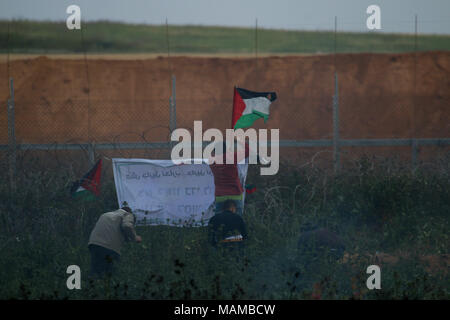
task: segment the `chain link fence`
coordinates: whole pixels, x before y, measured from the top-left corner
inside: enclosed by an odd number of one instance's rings
[[[121,101],[117,100],[73,100],[69,99],[64,101],[42,99],[37,101],[15,100],[15,120],[16,141],[20,144],[40,144],[97,143],[144,142],[150,142],[167,141],[169,136],[169,102],[162,99]]]
[[[103,157],[110,160],[112,157],[166,159],[170,155],[167,142],[170,138],[170,112],[168,99],[138,100],[127,101],[117,100],[22,100],[14,100],[14,124],[8,123],[8,113],[7,108],[2,108],[0,114],[1,145],[0,154],[0,162],[7,173],[12,161],[16,162],[14,166],[17,171],[47,168],[55,168],[68,167],[75,172],[79,173],[88,170],[94,160]],[[16,147],[14,151],[14,160],[7,156],[12,154],[11,146],[8,141],[11,125],[14,129],[14,139]],[[105,161],[105,172],[110,165],[110,161]]]
[[[30,163],[60,166],[61,164],[78,162],[83,158],[92,161],[100,156],[111,157],[134,157],[166,159],[170,157],[170,135],[174,118],[178,128],[186,128],[193,134],[193,122],[201,119],[203,132],[209,128],[218,128],[225,134],[225,130],[231,126],[232,99],[200,98],[176,98],[176,118],[169,99],[135,100],[128,101],[114,100],[51,100],[43,99],[36,101],[14,100],[15,119],[14,123],[15,139],[17,146],[17,168],[23,168]],[[271,105],[271,115],[268,121],[259,120],[254,124],[255,129],[268,129],[270,137],[270,129],[280,129],[280,157],[284,160],[305,163],[332,163],[337,152],[342,155],[342,161],[351,160],[369,154],[385,157],[397,155],[407,161],[412,159],[410,139],[419,138],[431,139],[442,138],[442,143],[431,142],[420,147],[416,156],[444,155],[448,150],[448,139],[445,135],[445,119],[434,119],[432,114],[413,115],[411,106],[416,105],[414,100],[404,96],[381,93],[373,95],[347,94],[339,95],[338,139],[343,140],[337,151],[333,149],[335,119],[333,115],[334,107],[333,97],[327,95],[317,96],[281,97]],[[5,163],[8,149],[8,115],[5,107],[0,114],[1,143],[2,147],[1,158]],[[423,97],[437,110],[445,108],[441,98],[434,101],[432,97]],[[414,120],[416,132],[411,131]],[[357,85],[343,83],[343,87]],[[366,141],[353,143],[354,139]]]
[[[168,57],[158,57],[159,65],[149,69],[143,60],[127,60],[117,64],[103,59],[89,60],[94,53],[106,52],[116,44],[124,45],[119,52],[128,52],[128,47],[108,34],[103,23],[86,24],[83,34],[70,31],[56,23],[46,25],[53,37],[45,33],[35,35],[33,22],[1,22],[3,52],[8,54],[1,70],[4,79],[14,76],[19,83],[31,77],[30,85],[14,99],[14,127],[18,169],[37,163],[58,166],[68,163],[84,163],[82,171],[97,157],[127,157],[170,158],[170,132],[176,128],[188,128],[192,133],[194,120],[202,120],[203,130],[217,128],[223,131],[231,126],[232,95],[217,94],[213,88],[223,86],[217,79],[236,79],[232,74],[241,72],[245,88],[257,91],[276,90],[279,97],[273,104],[268,122],[256,121],[255,129],[280,129],[280,158],[304,165],[326,164],[353,160],[365,154],[382,157],[399,156],[406,161],[426,160],[448,155],[449,149],[448,107],[450,100],[448,89],[448,50],[450,37],[438,36],[420,37],[422,27],[444,22],[414,17],[400,21],[382,20],[385,27],[399,22],[408,34],[392,35],[367,31],[364,16],[353,19],[337,18],[323,23],[331,32],[310,32],[307,25],[290,25],[288,29],[305,29],[304,33],[286,30],[284,41],[274,42],[278,34],[260,19],[254,29],[234,30],[233,37],[247,60],[231,60],[225,63],[219,58],[186,62],[190,57],[177,57],[170,55],[188,50],[192,52],[235,53],[225,40],[218,48],[207,47],[210,39],[177,26],[163,26],[150,30],[141,25],[138,34],[128,25],[133,45],[139,45],[139,52],[157,52]],[[21,74],[17,74],[9,59],[9,53],[67,53],[84,54],[84,63],[71,75],[64,64],[52,63],[35,66],[20,65]],[[10,145],[6,100],[0,110],[0,161],[7,170]],[[62,73],[51,81],[64,81],[75,92],[36,92],[33,88],[49,74]],[[123,85],[120,95],[110,77],[114,72]],[[168,74],[177,74],[179,94],[175,97],[174,81],[171,85]],[[304,57],[279,57],[278,53],[287,54],[309,53],[318,54]],[[188,91],[195,86],[205,86],[204,94],[192,94]],[[216,38],[226,38],[228,31],[218,28]],[[159,88],[145,95],[151,84]],[[41,43],[42,51],[33,51],[37,43]],[[0,89],[2,100],[9,95]],[[358,32],[346,32],[350,25]],[[213,73],[208,71],[209,64],[216,68]],[[202,79],[200,83],[192,81],[192,77]],[[193,36],[197,41],[185,42]],[[109,83],[114,89],[106,92]],[[154,91],[163,93],[154,98]],[[336,73],[338,77],[338,84],[333,80]],[[229,88],[234,82],[226,82]],[[234,64],[240,69],[232,70]],[[339,92],[337,100],[332,99]]]

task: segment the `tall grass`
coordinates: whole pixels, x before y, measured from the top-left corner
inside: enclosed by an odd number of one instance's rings
[[[248,180],[256,183],[257,192],[247,197],[244,217],[249,231],[249,240],[242,253],[213,248],[207,243],[207,228],[183,228],[162,226],[137,228],[144,240],[142,244],[127,244],[123,251],[117,272],[113,278],[107,280],[89,281],[87,276],[90,260],[87,243],[90,232],[101,213],[116,209],[117,203],[113,181],[109,179],[103,182],[101,195],[95,202],[77,202],[71,198],[68,192],[71,182],[79,176],[66,168],[23,171],[19,174],[17,191],[11,194],[6,175],[0,185],[0,283],[0,299],[240,299],[309,299],[313,297],[327,299],[449,299],[448,250],[449,239],[450,185],[448,162],[444,161],[433,171],[421,167],[414,172],[395,162],[373,163],[369,158],[363,158],[336,176],[318,168],[299,168],[285,163],[275,177],[259,177],[257,168],[250,168]],[[302,232],[317,226],[328,228],[341,236],[346,246],[344,257],[337,261],[325,254],[317,255],[315,251],[301,252],[297,249],[297,239]],[[366,287],[366,268],[373,263],[382,266],[382,290],[369,291]],[[66,267],[73,264],[80,265],[82,272],[82,289],[70,291],[66,287]],[[423,257],[448,258],[443,266],[427,264]],[[381,253],[400,258],[393,262],[378,260]]]

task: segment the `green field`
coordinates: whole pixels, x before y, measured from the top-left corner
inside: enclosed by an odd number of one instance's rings
[[[247,197],[244,216],[249,232],[249,240],[241,256],[213,248],[208,244],[206,227],[186,228],[159,226],[137,228],[144,241],[140,244],[129,244],[124,248],[117,274],[110,281],[89,282],[87,277],[90,260],[87,244],[90,233],[101,213],[118,208],[113,179],[105,179],[102,183],[102,195],[94,202],[78,202],[69,196],[70,185],[80,175],[74,175],[70,165],[60,166],[58,170],[28,168],[19,174],[17,192],[10,194],[5,169],[0,184],[0,252],[0,299],[240,299],[311,299],[314,283],[320,283],[322,299],[450,299],[448,259],[433,267],[420,259],[425,256],[441,257],[448,253],[448,239],[450,202],[449,164],[448,158],[436,164],[436,171],[423,168],[413,173],[402,164],[391,161],[375,164],[367,157],[334,177],[319,168],[305,167],[301,169],[282,164],[276,177],[259,176],[257,167],[251,167],[248,178],[259,190]],[[297,246],[299,235],[313,226],[325,227],[340,235],[345,243],[345,255],[354,258],[338,260],[321,250],[300,251]],[[366,289],[366,269],[369,265],[382,263],[382,289],[370,291]],[[66,267],[74,264],[80,266],[82,273],[82,289],[70,291],[66,287]],[[398,262],[382,262],[373,258],[377,251],[399,258]]]
[[[83,34],[85,51],[91,53],[167,53],[168,46],[171,53],[211,53],[251,54],[255,53],[255,28],[239,28],[200,26],[178,26],[152,25],[134,25],[103,21],[86,23],[82,24],[82,32],[68,30],[65,22],[39,22],[19,20],[12,21],[0,21],[0,52],[23,53],[79,53],[84,52],[82,38]],[[334,52],[334,32],[293,31],[258,29],[257,40],[257,53],[274,54],[319,53],[327,53]],[[407,52],[414,51],[415,45],[414,35],[398,34],[337,32],[337,52]],[[450,50],[450,36],[442,35],[419,35],[417,39],[417,49],[421,51],[440,50]]]

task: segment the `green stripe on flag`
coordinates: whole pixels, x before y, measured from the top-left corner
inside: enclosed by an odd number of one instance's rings
[[[253,111],[253,113],[241,116],[237,121],[235,125],[234,129],[244,128],[251,127],[255,121],[261,118],[263,118],[265,123],[267,121],[268,117],[268,115],[257,111]]]
[[[96,199],[96,197],[92,192],[81,187],[76,191],[76,192],[72,194],[73,198],[80,200],[91,201]]]

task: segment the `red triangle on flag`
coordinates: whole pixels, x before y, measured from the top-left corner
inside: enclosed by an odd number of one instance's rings
[[[242,115],[244,111],[246,106],[244,101],[243,100],[236,87],[234,89],[233,106],[232,119],[232,123],[231,128],[234,128],[235,125],[238,120]]]
[[[101,173],[102,163],[102,159],[99,159],[92,169],[85,175],[81,181],[80,186],[84,187],[83,188],[92,192],[97,196],[101,195],[100,194],[100,183]]]

